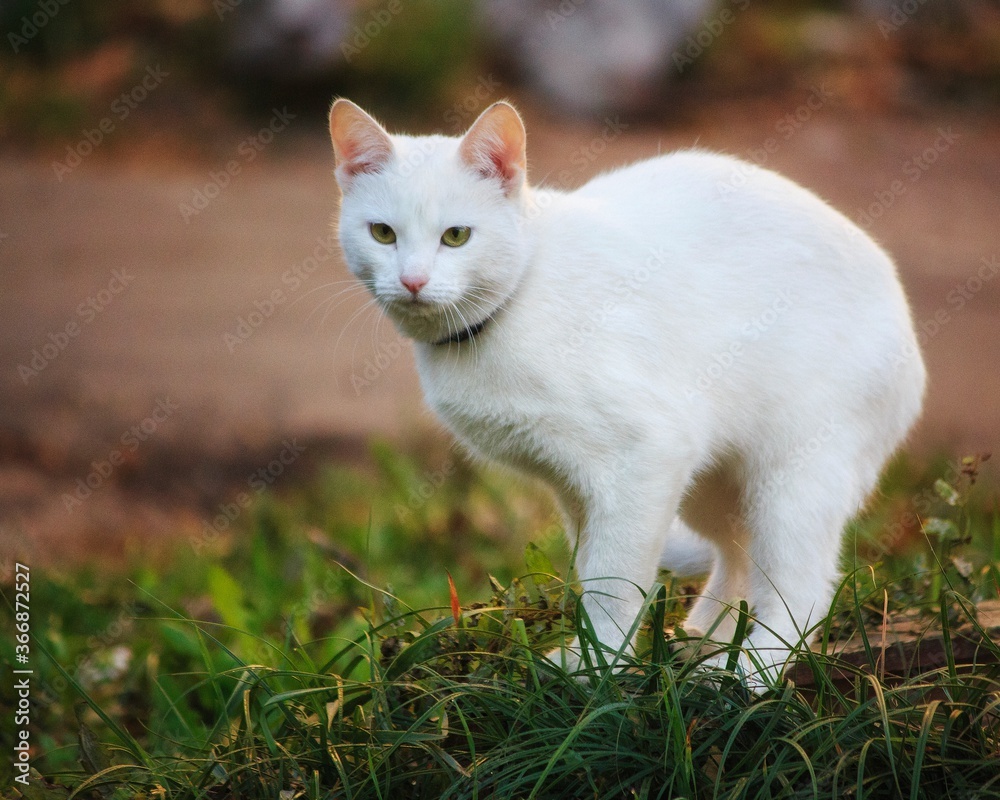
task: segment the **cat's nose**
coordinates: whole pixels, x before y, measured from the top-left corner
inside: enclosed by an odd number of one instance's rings
[[[399,278],[402,284],[412,295],[416,296],[423,287],[428,283],[429,279],[428,275],[414,275],[404,274]]]

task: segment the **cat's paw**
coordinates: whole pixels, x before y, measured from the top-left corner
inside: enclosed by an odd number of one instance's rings
[[[755,695],[759,696],[781,687],[784,682],[784,673],[787,661],[788,653],[774,654],[767,651],[752,651],[741,651],[738,662],[737,670],[744,685]]]
[[[547,655],[548,660],[558,667],[564,672],[569,675],[573,675],[585,669],[578,639],[574,638],[572,641],[565,644],[550,651]],[[582,675],[577,677],[582,680]]]
[[[548,652],[547,657],[550,662],[562,671],[581,682],[587,682],[592,678],[595,672],[602,672],[609,666],[615,674],[621,673],[631,669],[628,659],[620,659],[615,652],[602,647],[600,654],[594,652],[594,646],[590,645],[585,659],[578,637],[561,646]]]
[[[750,656],[747,651],[741,649],[732,672],[743,686],[753,695],[758,697],[774,689],[781,684],[783,670],[781,665],[769,663],[761,663],[759,658]],[[728,652],[720,652],[705,659],[700,666],[713,672],[716,676],[729,669],[730,656]]]
[[[704,633],[695,628],[675,629],[670,642],[670,650],[682,659],[688,661],[705,658],[718,649],[710,640],[706,639]]]
[[[703,633],[695,629],[685,629],[682,636],[675,637],[672,641],[673,652],[685,660],[697,662],[696,669],[707,674],[705,679],[714,685],[721,686],[726,672],[730,669],[730,647],[705,638]],[[746,650],[740,650],[732,672],[753,695],[761,696],[781,683],[782,665],[761,659],[759,653],[755,653],[752,659]]]

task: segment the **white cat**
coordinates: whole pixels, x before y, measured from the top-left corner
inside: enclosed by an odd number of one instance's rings
[[[347,263],[401,331],[415,341],[417,365],[427,401],[471,451],[551,484],[579,543],[577,570],[585,590],[584,605],[602,645],[619,650],[661,565],[680,574],[712,571],[684,626],[722,642],[734,636],[739,599],[748,600],[753,618],[747,674],[773,679],[829,609],[835,587],[842,530],[873,490],[880,471],[920,413],[926,376],[904,294],[890,259],[865,233],[810,192],[774,173],[705,151],[677,152],[612,171],[569,193],[528,186],[524,126],[514,107],[500,101],[484,111],[463,138],[392,136],[355,104],[340,98],[331,108],[330,127],[342,197],[338,232]],[[569,667],[578,666],[578,643],[572,644]]]

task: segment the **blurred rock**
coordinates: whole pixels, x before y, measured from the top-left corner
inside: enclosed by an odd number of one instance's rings
[[[478,5],[481,17],[503,57],[508,58],[527,84],[569,112],[588,115],[608,111],[640,111],[653,107],[661,81],[674,70],[673,55],[689,36],[702,27],[717,4],[712,0],[549,0],[528,3],[521,0],[484,0]],[[739,13],[734,6],[728,14]]]
[[[349,30],[354,10],[349,4],[332,0],[217,0],[216,8],[227,30],[227,60],[234,71],[259,73],[291,80],[308,78],[324,72],[342,61],[341,44]]]

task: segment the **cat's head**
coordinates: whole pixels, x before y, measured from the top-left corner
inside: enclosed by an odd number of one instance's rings
[[[330,131],[336,158],[336,177],[342,192],[338,233],[349,269],[366,284],[383,309],[405,335],[420,341],[440,342],[494,315],[518,285],[525,263],[521,226],[527,194],[524,126],[514,107],[499,101],[484,111],[463,137],[427,136],[390,136],[381,125],[352,102],[340,98],[330,112]]]

